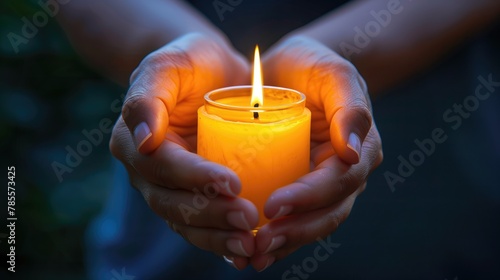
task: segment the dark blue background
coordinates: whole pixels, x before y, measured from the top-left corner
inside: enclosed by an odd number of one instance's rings
[[[384,162],[370,177],[366,191],[358,198],[349,219],[330,238],[341,245],[312,275],[311,279],[500,279],[500,187],[500,87],[455,130],[443,120],[443,113],[474,93],[480,75],[500,81],[498,24],[482,32],[450,52],[432,68],[374,100],[374,114],[384,145]],[[1,166],[16,165],[18,223],[17,232],[17,279],[85,279],[84,264],[84,231],[91,220],[102,208],[111,190],[112,178],[112,162],[107,146],[109,135],[70,173],[64,174],[63,181],[59,182],[51,166],[54,161],[65,162],[66,146],[74,147],[85,138],[81,131],[97,128],[101,119],[117,117],[109,106],[126,91],[89,70],[73,51],[53,19],[16,54],[6,37],[9,32],[19,33],[23,16],[30,17],[39,10],[35,0],[23,2],[7,0],[1,2],[0,47],[0,144],[2,149]],[[226,12],[222,23],[210,1],[191,1],[232,38],[236,47],[249,57],[256,42],[265,49],[286,32],[310,21],[338,4],[334,1],[244,1],[231,12]],[[397,183],[395,193],[391,191],[384,177],[384,171],[397,172],[399,154],[406,158],[416,147],[413,140],[429,138],[433,129],[443,128],[448,137],[404,183]],[[191,274],[204,279],[225,275],[231,278],[244,278],[210,254],[193,248],[184,265],[170,272],[177,276]],[[283,272],[312,255],[316,243],[300,250],[262,274],[245,271],[247,279],[281,279]],[[147,233],[156,225],[166,227],[158,218],[151,216],[152,221],[140,219],[135,226]],[[172,243],[164,245],[166,252],[185,242],[174,237]],[[129,266],[126,272],[144,280],[145,275]],[[137,197],[135,207],[147,209],[145,203]],[[8,251],[3,238],[0,247],[2,255]],[[103,279],[112,279],[111,270]],[[172,252],[173,258],[183,258]],[[126,180],[124,174],[118,179]]]

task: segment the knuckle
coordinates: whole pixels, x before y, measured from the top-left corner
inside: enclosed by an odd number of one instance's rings
[[[359,74],[356,68],[353,64],[346,60],[342,60],[341,62],[335,64],[333,68],[334,71],[343,75],[348,78],[349,81],[353,81],[358,79]]]
[[[362,169],[360,174],[356,174],[348,173],[343,176],[339,178],[339,183],[338,187],[340,188],[340,192],[345,194],[347,195],[352,193],[361,187],[362,187],[362,185],[366,183],[366,179],[368,175],[366,171]]]
[[[175,222],[183,221],[183,219],[177,219],[178,208],[178,204],[177,203],[173,203],[172,199],[167,195],[164,195],[161,199],[159,203],[160,203],[162,214],[162,215],[166,221],[167,220]]]
[[[333,187],[337,188],[337,192],[332,193],[334,196],[331,198],[333,202],[334,201],[337,199],[338,193],[343,194],[353,185],[350,176],[345,175],[341,177],[340,176],[338,183]]]
[[[371,112],[368,108],[365,103],[364,103],[362,107],[356,107],[355,109],[360,116],[363,122],[366,126],[368,128],[370,128],[372,124],[373,120],[373,118]]]
[[[157,67],[161,65],[165,62],[165,60],[167,57],[166,53],[160,50],[151,53],[146,56],[141,62],[139,66],[141,68],[145,67],[149,68],[153,67]]]
[[[366,82],[364,78],[359,74],[357,76],[357,81],[363,93],[367,96],[368,96],[368,87]]]
[[[356,116],[357,116],[358,121],[357,125],[364,131],[364,135],[360,136],[365,136],[369,131],[372,126],[373,120],[373,118],[371,112],[364,102],[358,99],[350,103],[349,110],[353,111]]]
[[[159,196],[156,196],[158,195],[145,197],[147,202],[151,209],[165,219],[165,220],[173,222],[177,222],[178,221],[172,218],[176,216],[175,215],[176,208],[170,196],[163,194]]]
[[[162,162],[154,161],[152,169],[154,178],[158,178],[156,179],[163,185],[167,185],[167,183],[170,187],[171,184],[168,184],[170,181],[170,173],[167,168],[165,168]]]
[[[352,81],[357,80],[359,75],[357,70],[353,64],[348,61],[334,57],[327,56],[317,60],[313,67],[313,73],[324,75],[331,75],[331,73],[335,73],[335,76],[345,80]]]
[[[144,103],[146,98],[145,94],[137,92],[133,92],[135,93],[129,93],[129,95],[125,101],[122,108],[122,116],[125,122],[129,121],[130,116],[133,111]]]
[[[378,167],[382,162],[384,158],[382,146],[382,142],[378,131],[375,126],[373,126],[365,140],[365,141],[367,148],[367,154],[369,161],[368,161],[371,166],[369,171],[370,173]]]
[[[338,57],[329,55],[318,58],[312,66],[310,71],[311,75],[308,84],[308,90],[310,91],[316,87],[320,87],[316,91],[324,92],[324,94],[329,94],[333,91],[334,93],[337,88],[351,88],[359,83],[359,79],[360,75],[354,65],[348,61]]]
[[[185,69],[191,67],[191,61],[190,57],[186,52],[179,48],[172,47],[164,50],[159,50],[149,54],[144,58],[139,67],[142,69],[156,70],[160,70],[171,68]]]

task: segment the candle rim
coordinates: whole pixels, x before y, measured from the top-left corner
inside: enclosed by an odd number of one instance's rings
[[[293,89],[283,87],[263,85],[264,95],[266,89],[285,91],[292,92],[298,95],[300,98],[296,101],[284,104],[267,106],[265,105],[261,107],[255,107],[250,105],[235,105],[222,103],[217,101],[210,98],[210,95],[220,92],[225,91],[244,89],[250,89],[250,94],[252,89],[252,85],[240,85],[234,86],[225,87],[213,90],[204,95],[204,100],[211,105],[214,106],[225,109],[244,111],[259,112],[281,110],[289,108],[305,103],[306,99],[305,94]],[[251,93],[250,95],[248,96],[251,97]]]

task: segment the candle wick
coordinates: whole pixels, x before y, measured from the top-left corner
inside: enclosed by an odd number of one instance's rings
[[[258,112],[254,112],[253,115],[254,119],[259,119],[259,113]],[[255,108],[258,108],[259,106],[258,102],[257,104],[256,102],[254,105]]]

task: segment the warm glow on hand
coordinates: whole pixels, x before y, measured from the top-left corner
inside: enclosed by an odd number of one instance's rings
[[[380,136],[372,122],[371,107],[367,90],[363,80],[353,65],[319,42],[303,37],[292,37],[281,42],[264,55],[263,64],[263,73],[267,84],[298,90],[306,95],[308,107],[312,113],[311,134],[311,163],[312,171],[294,182],[275,191],[267,201],[264,210],[267,217],[275,217],[271,222],[261,227],[256,236],[257,252],[250,262],[258,270],[266,267],[278,260],[283,259],[302,246],[316,241],[318,237],[325,237],[334,231],[348,216],[356,198],[365,188],[368,174],[381,163],[382,157]]]

